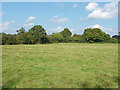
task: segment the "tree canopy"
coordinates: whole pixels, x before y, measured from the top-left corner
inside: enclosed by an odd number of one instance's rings
[[[92,43],[93,42],[99,42],[110,39],[110,35],[109,37],[105,32],[102,32],[102,30],[98,28],[95,28],[91,29],[93,28],[88,28],[87,30],[86,28],[82,36],[85,37],[85,40]]]
[[[111,38],[109,34],[107,34],[100,29],[98,28],[89,28],[85,29],[83,34],[82,35],[74,34],[72,37],[72,32],[67,28],[63,28],[65,29],[58,33],[52,33],[51,35],[47,35],[46,30],[40,25],[36,25],[34,26],[27,31],[23,28],[21,28],[17,30],[17,34],[12,34],[0,33],[0,36],[3,36],[1,37],[3,38],[0,37],[0,41],[1,39],[2,41],[3,46],[5,44],[34,44],[41,43],[39,44],[52,43],[72,43],[70,42],[77,43],[84,43],[89,42],[87,43],[102,42],[117,43],[119,41],[120,43],[119,37],[120,39],[120,36],[119,35],[115,35]]]

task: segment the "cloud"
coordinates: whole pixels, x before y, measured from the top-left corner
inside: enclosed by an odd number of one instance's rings
[[[56,27],[58,28],[48,29],[48,33],[50,34],[53,33],[57,33],[62,31],[63,29],[64,31],[64,28],[60,26]],[[76,30],[72,28],[71,29],[67,28],[72,32]]]
[[[118,11],[117,7],[118,3],[119,2],[112,2],[105,4],[103,8],[98,7],[98,4],[96,3],[94,3],[92,7],[91,3],[88,4],[88,6],[86,6],[86,9],[90,11],[92,11],[88,16],[88,18],[103,19],[110,19],[116,16]]]
[[[57,18],[60,16],[57,15],[52,17]]]
[[[9,28],[9,24],[16,22],[13,20],[9,21],[7,21],[1,24],[0,25],[1,26],[2,26],[1,30],[3,31],[8,29]]]
[[[32,23],[27,23],[29,24],[24,24],[24,26],[29,27],[27,26],[32,26],[34,24]]]
[[[73,6],[74,8],[78,6],[79,5],[75,3],[74,5],[73,3]]]
[[[55,31],[59,32],[63,30],[64,29],[60,26],[57,26],[59,27],[52,29],[48,29],[51,31]]]
[[[30,16],[31,17],[27,17],[29,18],[25,21],[28,22],[32,21],[36,19],[36,17]]]
[[[107,33],[116,33],[116,31],[115,31],[111,28],[104,27],[98,24],[94,24],[96,25],[91,25],[86,28],[99,28],[103,31]]]
[[[96,3],[90,3],[86,6],[86,10],[92,10],[97,9],[95,8],[99,5]]]
[[[72,32],[76,30],[72,28],[68,30],[70,30]]]
[[[100,10],[102,9],[98,9],[96,10],[95,10],[87,16],[89,17],[87,18],[94,18],[103,19],[107,19],[112,18],[112,17],[111,13]]]
[[[68,18],[59,18],[57,19],[50,19],[51,22],[58,23],[62,23],[68,21]]]

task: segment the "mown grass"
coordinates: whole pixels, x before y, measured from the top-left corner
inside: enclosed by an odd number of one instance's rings
[[[117,88],[118,86],[118,45],[116,44],[88,44],[68,43],[61,44],[63,43],[59,44],[52,44],[40,45],[42,44],[34,45],[3,45],[2,48],[2,79],[3,87],[6,88]]]

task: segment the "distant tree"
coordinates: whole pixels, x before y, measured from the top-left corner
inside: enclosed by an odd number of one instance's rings
[[[120,44],[120,34],[112,36],[112,38],[117,39]],[[120,32],[119,31],[119,33],[120,33]]]
[[[24,28],[20,28],[22,29],[17,30],[18,34],[22,34],[25,33],[25,29]]]
[[[119,35],[115,35],[111,37],[114,38],[118,39],[119,37]]]
[[[34,44],[37,43],[47,43],[46,40],[42,39],[45,38],[47,34],[46,35],[46,30],[40,25],[36,25],[31,28],[30,29],[28,32],[28,36],[30,40],[30,43]]]
[[[85,39],[86,41],[91,43],[94,42],[99,42],[110,39],[110,38],[106,33],[102,32],[102,30],[98,28],[92,28],[94,29],[91,28],[87,28],[89,29],[85,29],[83,35],[82,35]]]
[[[51,33],[53,34],[49,36],[49,39],[51,43],[55,43],[62,42],[63,41],[63,37],[61,33]]]
[[[79,42],[81,37],[81,35],[74,34],[72,37],[73,38],[73,42]]]
[[[9,45],[16,44],[16,39],[15,35],[2,33],[2,44],[4,45],[5,44],[9,44],[7,45],[11,44]]]
[[[28,38],[24,28],[22,28],[16,31],[18,32],[17,36],[17,43],[24,44],[28,44]]]
[[[111,38],[109,34],[107,34],[109,39],[110,38]]]
[[[71,35],[72,35],[71,31],[67,28],[64,29],[64,30],[60,32],[62,34],[63,38],[63,42],[71,42],[72,40]]]
[[[64,30],[60,32],[63,36],[63,37],[67,38],[65,37],[71,37],[72,34],[68,28],[65,28]]]

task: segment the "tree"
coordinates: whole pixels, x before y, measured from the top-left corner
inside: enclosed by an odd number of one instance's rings
[[[72,40],[71,36],[72,34],[68,28],[65,28],[64,30],[60,32],[62,34],[63,38],[63,42],[71,42]]]
[[[74,34],[72,37],[73,38],[73,42],[79,42],[79,41],[81,37],[81,35]]]
[[[28,44],[28,40],[27,35],[24,28],[22,28],[16,31],[18,32],[17,39],[17,43],[24,44]]]
[[[110,38],[106,33],[102,32],[102,30],[98,28],[92,28],[94,29],[91,28],[87,28],[89,29],[85,29],[83,35],[82,35],[85,39],[86,41],[91,43],[94,42],[99,42],[110,39]]]
[[[49,36],[49,39],[51,43],[55,43],[62,42],[63,41],[63,37],[61,33],[51,33],[53,34]]]
[[[11,44],[9,45],[16,44],[16,40],[15,35],[2,33],[2,44],[4,45],[5,44],[9,44],[7,45]]]
[[[67,38],[65,37],[71,37],[72,34],[68,28],[65,28],[64,30],[60,32],[63,36],[63,37]]]
[[[36,25],[31,28],[30,29],[28,32],[28,38],[30,39],[30,43],[34,44],[37,43],[47,43],[45,39],[42,38],[44,37],[45,38],[47,34],[46,35],[46,30],[40,25]]]
[[[118,39],[120,36],[119,35],[115,35],[111,37],[114,38]]]
[[[22,34],[25,33],[25,29],[24,28],[20,28],[22,29],[17,30],[18,34]]]

